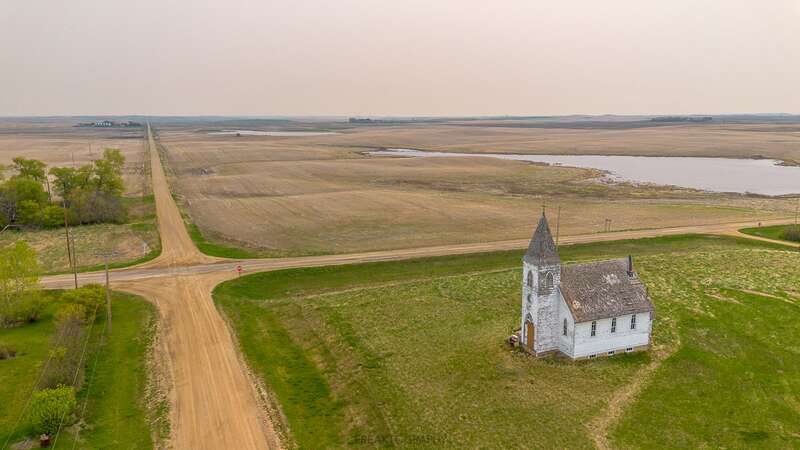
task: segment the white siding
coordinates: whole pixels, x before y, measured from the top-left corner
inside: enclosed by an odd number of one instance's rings
[[[559,295],[559,329],[558,329],[560,337],[559,342],[559,350],[563,353],[571,357],[573,356],[574,346],[574,340],[575,326],[573,318],[569,309],[562,295]],[[563,324],[565,318],[567,321],[567,335],[563,335]]]
[[[611,318],[597,320],[596,336],[591,336],[591,322],[583,322],[575,325],[575,340],[573,358],[585,357],[592,354],[602,355],[613,349],[619,354],[629,347],[636,347],[649,344],[649,340],[651,328],[650,313],[638,313],[636,320],[636,329],[631,331],[630,326],[631,314],[617,317],[616,333],[611,333]]]

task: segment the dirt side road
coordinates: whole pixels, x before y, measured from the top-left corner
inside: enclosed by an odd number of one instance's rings
[[[162,278],[119,283],[116,288],[141,295],[153,301],[159,310],[161,321],[158,352],[163,352],[159,360],[165,362],[166,367],[161,368],[172,386],[168,394],[171,405],[171,446],[177,449],[254,449],[280,448],[280,442],[259,401],[259,395],[248,377],[245,366],[239,356],[231,333],[212,302],[211,293],[214,286],[228,277],[227,273],[176,275],[174,268],[185,265],[209,263],[215,260],[202,255],[193,245],[170,193],[151,133],[149,139],[152,159],[153,189],[155,195],[163,252],[160,258],[145,266],[168,275]]]
[[[212,262],[183,266],[171,266],[169,270],[164,270],[160,258],[154,262],[130,268],[111,271],[111,281],[116,282],[129,281],[173,276],[177,274],[201,274],[222,273],[233,274],[237,265],[242,265],[247,273],[295,268],[399,260],[426,257],[522,249],[527,247],[529,239],[493,242],[460,244],[384,251],[304,257],[238,260],[209,258]],[[685,234],[705,234],[726,235],[770,242],[796,248],[800,247],[796,244],[747,235],[738,232],[740,228],[756,227],[759,222],[737,222],[733,223],[614,232],[569,236],[560,238],[560,244],[571,244],[644,238]],[[42,284],[49,288],[69,288],[73,282],[72,275],[66,274],[42,278]],[[100,272],[79,274],[80,284],[104,282],[104,274]],[[764,220],[761,226],[767,226],[793,223],[792,219]]]

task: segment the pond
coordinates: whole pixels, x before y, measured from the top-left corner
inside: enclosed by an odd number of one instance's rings
[[[309,131],[268,131],[246,130],[224,130],[220,131],[209,132],[208,135],[230,135],[253,136],[263,136],[286,137],[295,137],[316,136],[338,134],[340,134],[335,132]]]
[[[800,193],[800,167],[784,166],[778,165],[779,161],[767,159],[746,159],[691,157],[654,157],[632,156],[580,155],[530,155],[495,153],[489,154],[434,152],[405,149],[389,149],[369,152],[373,155],[416,157],[484,157],[543,163],[576,167],[597,169],[607,172],[609,178],[615,181],[669,185],[719,192],[751,193],[774,196]]]

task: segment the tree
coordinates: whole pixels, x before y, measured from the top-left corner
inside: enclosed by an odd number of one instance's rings
[[[120,196],[124,189],[124,184],[122,178],[122,170],[125,160],[119,149],[105,149],[103,159],[95,161],[95,177],[96,189],[100,192],[114,196]]]
[[[125,220],[126,212],[121,197],[97,191],[76,190],[71,196],[70,207],[79,222],[84,224],[91,223],[103,223],[114,222],[119,223]]]
[[[68,167],[52,167],[49,172],[53,177],[53,188],[56,194],[63,199],[67,199],[73,190],[77,187],[78,179],[78,174],[76,169]]]
[[[71,422],[72,416],[77,404],[75,390],[71,387],[61,386],[53,389],[46,389],[34,393],[31,403],[31,417],[38,433],[45,434],[51,436],[58,432],[60,427]]]
[[[34,250],[24,241],[20,240],[8,247],[0,249],[0,326],[10,326],[21,322],[36,320],[41,310],[41,299],[38,284],[41,270]]]
[[[14,164],[13,167],[18,172],[17,177],[28,178],[41,183],[45,183],[45,169],[46,165],[42,162],[37,160],[20,157],[17,157],[12,160]]]
[[[0,185],[0,215],[7,223],[16,223],[18,218],[18,211],[22,202],[29,201],[39,206],[44,206],[47,202],[47,194],[40,183],[30,178],[24,177],[13,177]]]

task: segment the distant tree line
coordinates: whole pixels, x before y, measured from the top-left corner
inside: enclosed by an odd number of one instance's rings
[[[10,224],[25,227],[50,228],[64,226],[65,220],[71,225],[96,223],[121,222],[125,220],[126,210],[122,200],[123,187],[122,170],[125,160],[120,151],[116,149],[106,149],[103,154],[103,158],[79,167],[52,167],[47,172],[47,166],[41,161],[19,157],[13,159],[13,165],[0,168],[0,230]]]

